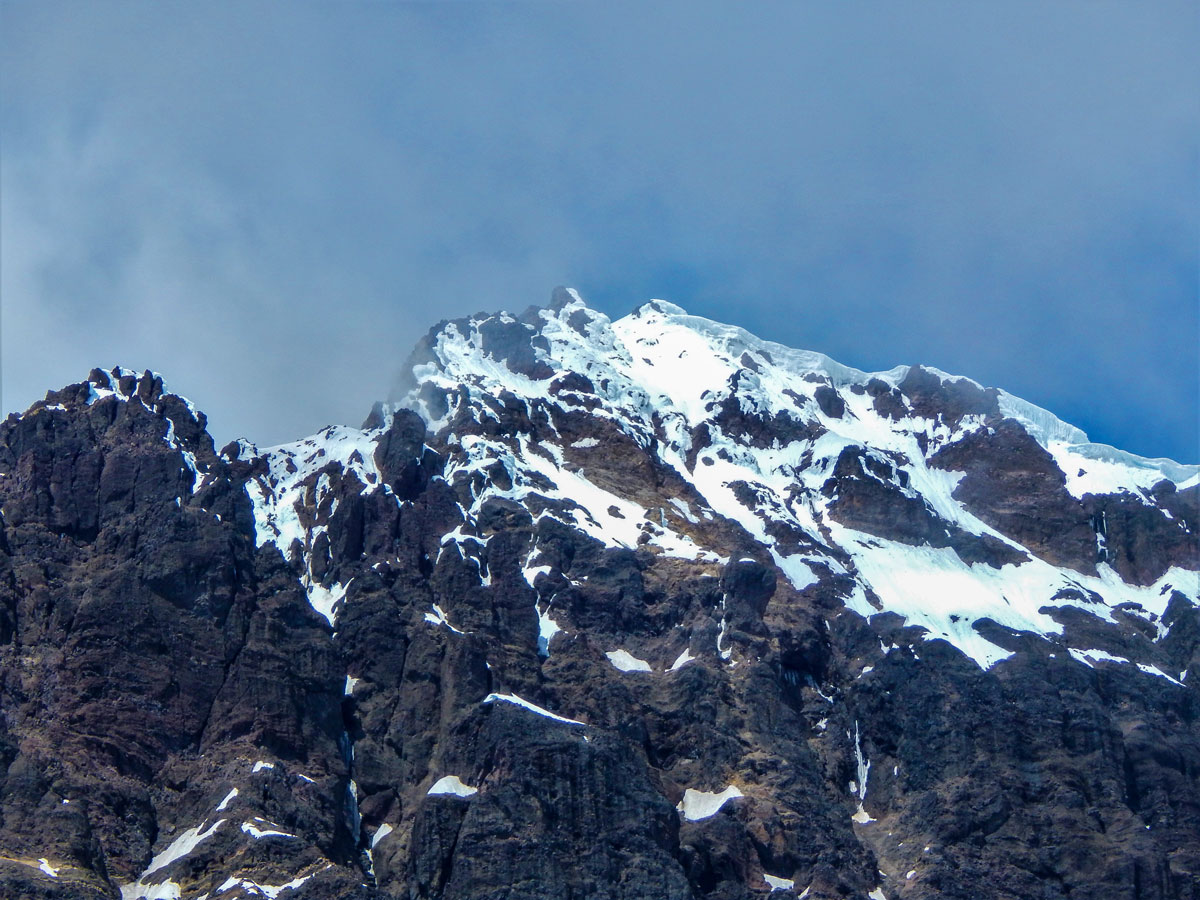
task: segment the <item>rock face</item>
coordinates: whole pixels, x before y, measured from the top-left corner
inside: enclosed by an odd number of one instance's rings
[[[3,897],[217,898],[591,898],[713,900],[752,898],[1200,898],[1200,547],[1200,469],[1090,445],[1081,432],[1013,396],[921,367],[866,374],[652,302],[615,323],[560,288],[547,308],[442,323],[413,352],[408,382],[364,422],[263,451],[242,441],[215,452],[202,415],[150,373],[98,371],[0,425],[0,887]]]

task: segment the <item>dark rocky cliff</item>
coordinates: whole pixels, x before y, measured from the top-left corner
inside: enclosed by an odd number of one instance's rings
[[[614,324],[561,291],[550,309],[465,320],[436,328],[413,356],[411,384],[358,429],[336,428],[271,451],[240,442],[215,453],[202,416],[149,373],[97,372],[0,426],[0,892],[11,898],[657,898],[1107,898],[1200,899],[1200,638],[1196,473],[1094,448],[1076,431],[1006,395],[920,368],[870,376],[653,304]]]

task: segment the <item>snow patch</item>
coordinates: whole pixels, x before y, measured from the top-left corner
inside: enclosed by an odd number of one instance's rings
[[[792,890],[794,887],[794,880],[775,876],[764,873],[764,879],[767,885],[770,886],[772,893],[778,890]]]
[[[262,827],[263,824],[269,826],[273,823],[268,823],[263,819],[259,817],[255,817],[254,821],[245,821],[241,826],[241,830],[257,840],[262,838],[273,837],[296,838],[295,834],[281,831],[276,828],[266,827]]]
[[[548,657],[550,652],[550,643],[553,637],[562,630],[555,619],[550,616],[552,601],[546,603],[544,610],[535,602],[535,610],[538,617],[539,627],[538,650],[541,656]]]
[[[1072,657],[1090,668],[1095,668],[1094,662],[1109,662],[1123,664],[1134,664],[1127,658],[1114,655],[1102,650],[1090,649],[1086,650],[1070,649],[1069,652]],[[1144,673],[1162,678],[1176,685],[1183,687],[1182,681],[1170,676],[1157,667],[1149,664],[1137,663],[1136,667]]]
[[[233,799],[238,796],[239,792],[236,787],[231,789],[228,793],[220,802],[214,811],[224,811]]]
[[[1052,440],[1045,446],[1065,475],[1067,490],[1078,499],[1087,494],[1110,494],[1128,492],[1140,496],[1140,492],[1165,479],[1181,485],[1200,473],[1200,466],[1180,464],[1168,459],[1151,459],[1143,458],[1107,445],[1083,442]]]
[[[675,498],[670,498],[669,501],[679,512],[682,517],[691,524],[698,525],[699,521],[692,512],[689,504],[685,501]]]
[[[689,821],[699,821],[713,816],[730,800],[744,796],[742,792],[733,784],[718,793],[714,793],[695,790],[690,788],[686,789],[683,797],[677,806],[677,810]]]
[[[433,603],[431,612],[424,613],[424,621],[439,626],[444,626],[453,632],[460,635],[465,633],[449,623],[446,615],[439,605]]]
[[[450,795],[462,798],[469,797],[479,792],[477,788],[463,783],[457,775],[448,775],[441,778],[427,791],[427,795]]]
[[[567,724],[587,726],[584,722],[560,716],[513,694],[505,694],[491,693],[481,702],[485,704],[499,701],[514,704],[538,715]]]
[[[522,573],[525,580],[531,587],[535,587],[536,578],[540,574],[544,574],[549,575],[552,571],[552,567],[547,565],[539,566],[528,566],[524,568]]]
[[[623,672],[652,672],[652,668],[647,661],[635,657],[623,649],[619,649],[614,651],[610,651],[605,654],[615,668]]]
[[[685,648],[674,661],[669,668],[668,671],[676,671],[695,659],[690,653],[689,649]]]
[[[281,885],[273,885],[261,884],[248,879],[240,879],[236,877],[229,877],[217,890],[218,894],[227,892],[239,887],[248,892],[256,893],[266,897],[270,900],[274,900],[283,892],[297,889],[313,877],[316,873],[299,877]]]
[[[180,886],[169,880],[151,884],[146,883],[147,877],[188,855],[202,842],[214,834],[228,820],[221,818],[205,830],[198,826],[185,830],[165,849],[154,857],[135,883],[120,886],[122,900],[178,900],[180,893]]]
[[[331,627],[335,625],[338,604],[344,599],[349,582],[345,585],[335,583],[328,588],[316,583],[310,583],[306,585],[307,594],[311,606],[326,619]]]

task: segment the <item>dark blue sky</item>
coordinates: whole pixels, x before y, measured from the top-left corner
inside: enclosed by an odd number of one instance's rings
[[[918,361],[1008,389],[1083,427],[1093,438],[1143,454],[1197,462],[1200,397],[1200,96],[1193,50],[1200,45],[1200,8],[1193,3],[587,4],[524,3],[90,4],[0,0],[0,273],[5,413],[103,363],[155,368],[208,411],[218,441],[240,434],[265,444],[299,437],[331,421],[357,423],[388,387],[415,339],[442,316],[542,302],[563,282],[614,316],[653,296],[868,370]]]

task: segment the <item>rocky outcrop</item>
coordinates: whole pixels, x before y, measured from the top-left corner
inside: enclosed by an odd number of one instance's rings
[[[982,520],[1052,564],[1093,575],[1097,559],[1096,542],[1086,507],[1066,490],[1066,478],[1050,454],[1016,421],[1004,418],[939,450],[930,459],[931,466],[965,473],[953,496]]]
[[[354,853],[342,802],[348,782],[339,747],[342,668],[327,631],[277,554],[255,551],[250,502],[213,452],[202,417],[163,390],[159,377],[116,371],[68,388],[0,426],[0,494],[3,498],[4,604],[11,618],[2,660],[6,776],[0,794],[5,895],[110,897],[118,884],[175,880],[187,886],[206,876],[251,870],[265,882],[272,869],[297,870],[307,856],[349,859]],[[288,859],[262,852],[231,818],[254,813],[299,833]],[[287,762],[320,780],[320,789],[285,782],[249,795],[251,768],[260,757]],[[150,858],[194,827],[203,831],[225,821],[189,858],[186,874],[168,862],[152,868]],[[236,782],[246,798],[214,809]]]
[[[1008,564],[1019,564],[1029,557],[1021,550],[989,534],[975,535],[940,517],[918,493],[909,489],[907,473],[887,458],[869,454],[864,447],[847,447],[839,455],[830,478],[822,487],[822,493],[829,498],[828,513],[831,518],[854,529],[916,546],[949,547],[966,563],[986,563],[995,568]]]

